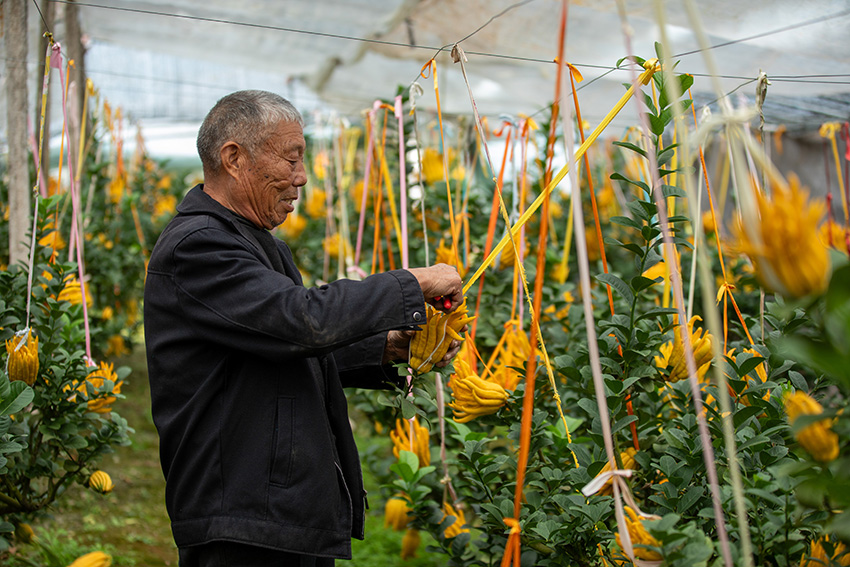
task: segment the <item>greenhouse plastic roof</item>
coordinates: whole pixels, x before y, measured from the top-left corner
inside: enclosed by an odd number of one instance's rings
[[[554,96],[560,3],[556,0],[332,0],[88,0],[79,2],[81,26],[88,40],[87,72],[107,99],[141,119],[199,120],[220,96],[243,87],[274,90],[292,99],[303,112],[322,107],[356,119],[376,98],[389,99],[419,77],[420,68],[444,45],[445,49],[437,56],[441,109],[450,114],[469,114],[472,109],[459,64],[453,63],[448,52],[457,41],[469,57],[466,68],[479,110],[492,116],[541,113]],[[679,62],[677,71],[695,74],[694,95],[698,107],[719,98],[709,74],[708,54],[716,67],[722,93],[734,92],[733,103],[754,100],[757,73],[764,69],[771,81],[765,106],[768,130],[785,124],[789,131],[816,129],[822,122],[850,119],[850,71],[846,39],[850,24],[848,0],[698,0],[699,24],[713,48],[702,53],[683,1],[664,1],[670,45]],[[569,7],[565,57],[585,75],[578,92],[584,119],[595,126],[621,96],[632,72],[612,69],[627,52],[616,0],[571,0]],[[654,42],[660,39],[654,0],[624,0],[635,54],[647,58],[654,56]],[[433,79],[418,79],[424,91],[416,108],[435,110]],[[613,126],[620,129],[637,121],[634,107],[623,109]],[[30,6],[32,26],[38,18]]]

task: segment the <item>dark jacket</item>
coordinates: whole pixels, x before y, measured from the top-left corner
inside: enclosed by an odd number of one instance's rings
[[[252,228],[197,187],[188,192],[175,217],[160,236],[150,259],[145,289],[145,329],[153,418],[160,436],[161,461],[166,480],[166,502],[176,543],[181,548],[221,539],[311,555],[349,558],[351,537],[363,538],[365,497],[358,456],[349,424],[343,386],[381,387],[396,374],[391,367],[380,367],[387,330],[413,327],[424,315],[423,295],[415,278],[405,269],[374,275],[360,282],[342,280],[316,288],[305,289],[288,247],[281,240],[273,240],[282,261],[277,272]]]

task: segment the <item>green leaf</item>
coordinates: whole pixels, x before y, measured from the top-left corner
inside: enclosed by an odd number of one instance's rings
[[[559,523],[553,520],[546,520],[541,522],[531,530],[541,536],[545,540],[549,540],[551,534],[557,531],[559,527]]]
[[[419,467],[419,462],[418,458],[414,452],[403,450],[399,452],[399,462],[405,464],[410,467],[413,472],[417,471]]]
[[[649,193],[649,186],[645,182],[641,181],[637,181],[627,178],[619,173],[615,173],[610,176],[610,179],[623,181],[636,186],[644,190],[644,192]]]
[[[19,411],[28,405],[32,400],[34,396],[33,390],[23,382],[19,381],[13,381],[10,383],[4,378],[0,379],[0,383],[5,382],[8,384],[8,389],[4,388],[8,393],[0,392],[0,396],[4,396],[0,400],[0,416],[13,414]]]
[[[633,228],[637,230],[642,230],[643,224],[631,218],[623,216],[614,216],[610,218],[611,222],[624,226]]]
[[[678,514],[683,514],[693,506],[704,494],[704,488],[701,486],[690,486],[680,498],[676,510]]]
[[[634,301],[634,296],[631,289],[622,279],[615,275],[610,273],[606,274],[605,273],[596,275],[596,279],[606,284],[610,285],[630,304]]]
[[[414,482],[415,477],[419,467],[418,457],[414,453],[407,451],[400,451],[398,462],[395,463],[390,466],[390,470],[398,474],[405,483],[409,483]]]
[[[832,275],[827,292],[825,296],[826,308],[830,311],[845,309],[850,305],[850,264],[846,264],[835,269]]]
[[[634,276],[630,281],[631,286],[635,293],[637,293],[643,290],[648,288],[657,283],[655,280],[647,278],[643,276]]]
[[[578,400],[577,404],[586,412],[592,417],[595,417],[599,415],[599,411],[598,406],[596,401],[585,397],[583,397]]]
[[[663,149],[657,156],[657,162],[658,166],[662,166],[666,164],[671,161],[676,152],[676,148],[673,146]]]
[[[763,412],[763,409],[759,407],[754,407],[745,407],[735,412],[734,417],[734,424],[736,428],[740,427],[744,423],[751,418]]]
[[[612,432],[616,432],[624,428],[638,419],[636,415],[627,415],[619,420],[613,424],[612,428]]]
[[[402,398],[401,407],[403,417],[405,420],[409,420],[413,418],[416,414],[416,406],[410,400],[406,398]]]
[[[668,218],[668,222],[672,223],[683,222],[690,222],[690,218],[686,216],[682,215],[674,215],[669,217]]]
[[[658,209],[655,203],[646,201],[638,201],[638,203],[645,211],[647,215],[651,218],[658,214]]]
[[[644,257],[645,250],[640,246],[634,243],[628,242],[629,243],[615,242],[614,244],[631,252],[640,258]],[[606,241],[615,240],[607,236]]]
[[[766,360],[760,356],[752,356],[751,358],[747,359],[742,362],[740,362],[737,370],[738,376],[742,378],[746,376]],[[739,360],[743,357],[739,357]]]
[[[614,141],[613,144],[619,146],[629,149],[635,152],[648,159],[648,155],[646,151],[633,143],[621,141]],[[615,173],[610,178],[615,179],[614,175],[617,175],[623,180],[631,182],[631,181],[623,177],[619,174]]]
[[[687,196],[684,190],[676,186],[668,185],[664,184],[662,187],[662,193],[664,197],[680,197],[684,198]]]
[[[4,442],[0,442],[0,454],[12,453],[21,451],[24,447],[22,445],[16,442],[10,441],[6,441]]]
[[[648,118],[650,124],[650,128],[653,134],[660,137],[663,133],[669,119],[665,120],[665,114],[663,111],[659,117],[651,113],[647,113],[646,115]],[[669,114],[666,115],[669,117]]]
[[[824,506],[828,496],[827,489],[828,485],[822,481],[822,477],[815,477],[801,482],[797,487],[795,492],[800,502],[805,505],[814,508],[820,508]]]
[[[739,451],[743,451],[751,447],[756,447],[760,445],[766,445],[770,443],[770,439],[764,435],[757,435],[744,442],[738,447]]]
[[[654,41],[654,48],[656,56],[656,57],[659,61],[660,62],[664,60],[663,53],[663,46],[660,42],[656,41],[655,43]]]

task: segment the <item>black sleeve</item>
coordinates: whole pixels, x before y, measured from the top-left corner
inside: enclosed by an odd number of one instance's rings
[[[380,333],[336,350],[333,354],[343,388],[391,389],[395,386],[401,386],[404,380],[393,364],[382,364],[383,354],[386,341],[387,333]]]
[[[259,259],[251,244],[213,226],[187,235],[173,250],[174,283],[179,302],[190,323],[209,340],[246,352],[273,359],[322,355],[392,329],[412,328],[425,312],[423,295],[415,277],[406,270],[397,270],[371,276],[361,281],[341,280],[315,288],[304,288],[285,275],[270,269]]]

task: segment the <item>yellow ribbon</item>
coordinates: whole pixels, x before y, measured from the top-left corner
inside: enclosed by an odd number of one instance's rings
[[[835,161],[836,173],[838,179],[843,209],[845,217],[845,226],[850,226],[850,213],[848,213],[848,204],[845,192],[844,182],[841,170],[836,138],[836,134],[841,130],[841,124],[836,122],[825,123],[820,127],[819,132],[821,137],[828,137],[831,141],[832,148]]]
[[[551,193],[569,172],[570,164],[567,164],[557,173],[547,187],[541,193],[511,228],[510,233],[505,235],[494,248],[489,255],[464,285],[463,291],[464,295],[508,244],[510,240],[516,237],[522,227],[542,204],[546,196]],[[632,85],[579,148],[574,156],[577,163],[587,150],[622,109],[634,94],[636,89],[636,85]],[[638,83],[646,85],[654,73],[660,69],[655,59],[647,61],[647,68],[638,76]]]

